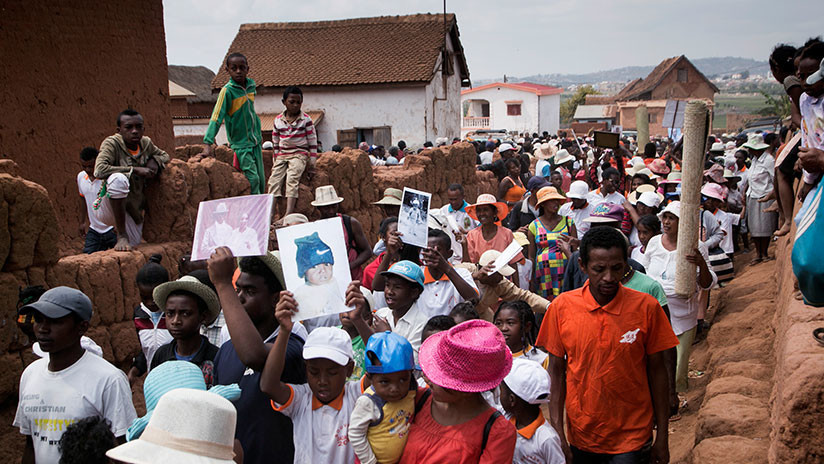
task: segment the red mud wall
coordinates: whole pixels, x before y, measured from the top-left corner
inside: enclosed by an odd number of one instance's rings
[[[0,98],[3,113],[0,119],[0,158],[10,158],[17,162],[21,176],[45,187],[58,213],[61,245],[71,240],[79,241],[77,227],[79,215],[75,176],[80,171],[79,152],[85,146],[99,146],[103,139],[115,131],[117,114],[129,106],[144,114],[147,135],[163,150],[173,151],[174,143],[168,93],[166,52],[162,0],[149,0],[137,2],[92,2],[81,0],[66,0],[58,2],[3,0],[0,16],[0,80]]]

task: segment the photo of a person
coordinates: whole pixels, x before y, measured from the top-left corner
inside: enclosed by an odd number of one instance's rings
[[[337,314],[345,309],[344,299],[340,291],[340,286],[334,276],[334,267],[335,261],[331,248],[321,240],[316,231],[310,235],[295,239],[297,268],[297,273],[300,278],[304,279],[304,283],[293,292],[299,305],[299,311],[315,314],[333,315],[337,320]]]
[[[402,241],[412,245],[424,247],[427,245],[428,235],[428,217],[430,200],[431,194],[428,193],[406,188],[403,192],[402,202],[399,219],[398,230],[402,235]]]
[[[228,246],[236,257],[264,255],[267,251],[273,201],[273,196],[265,194],[263,195],[247,195],[200,202],[194,232],[191,255],[193,261],[208,259],[217,247]]]
[[[217,247],[221,246],[222,238],[231,236],[233,229],[226,221],[228,214],[228,208],[225,203],[220,203],[214,211],[212,215],[214,223],[207,228],[201,243],[201,248],[205,253],[210,255]]]
[[[240,224],[238,228],[233,230],[232,237],[234,240],[234,245],[230,247],[234,252],[239,251],[244,254],[251,254],[260,249],[260,239],[256,230],[249,227],[249,213],[243,213],[240,220]]]

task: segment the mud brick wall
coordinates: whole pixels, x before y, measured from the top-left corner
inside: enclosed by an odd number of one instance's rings
[[[80,170],[79,153],[84,146],[99,146],[105,137],[115,132],[117,114],[130,106],[144,114],[147,135],[163,150],[173,151],[174,142],[168,92],[166,52],[162,0],[133,2],[92,2],[81,0],[67,0],[59,2],[34,2],[22,0],[4,0],[0,17],[0,59],[4,64],[0,69],[0,99],[3,103],[3,116],[0,120],[0,158],[11,158],[17,162],[22,176],[45,187],[57,211],[61,242],[79,242],[79,212],[75,177]]]

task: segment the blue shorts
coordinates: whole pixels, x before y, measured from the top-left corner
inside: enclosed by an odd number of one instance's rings
[[[83,249],[83,253],[90,254],[99,251],[104,251],[112,248],[115,246],[117,238],[115,230],[113,228],[102,234],[90,228],[89,228],[86,234],[84,247]]]

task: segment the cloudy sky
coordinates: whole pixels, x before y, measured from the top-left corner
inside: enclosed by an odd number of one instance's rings
[[[448,11],[456,13],[463,46],[467,55],[471,77],[476,79],[556,73],[584,73],[633,65],[653,65],[668,57],[683,54],[691,58],[718,56],[737,56],[765,60],[774,44],[781,42],[797,43],[824,32],[824,3],[818,0],[626,0],[447,0]],[[168,63],[182,65],[204,65],[216,71],[241,23],[258,22],[309,21],[444,11],[442,0],[410,0],[403,2],[388,0],[164,0]]]

